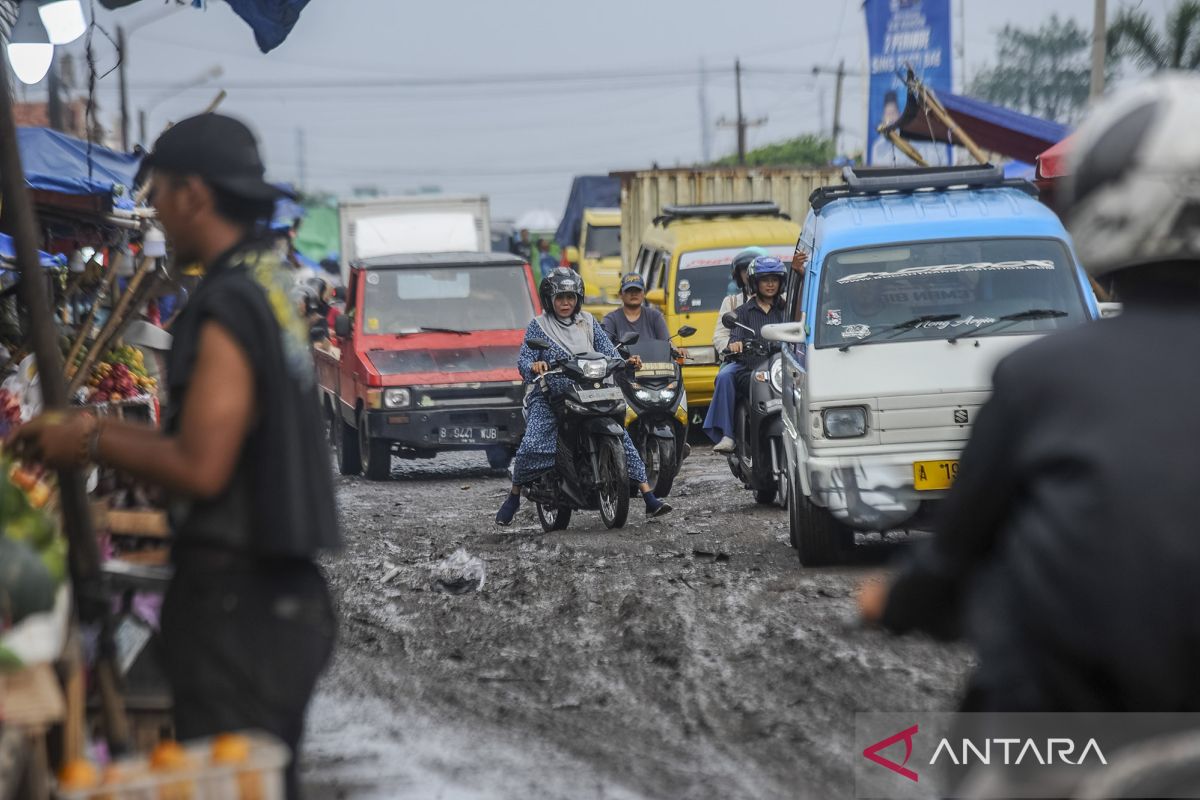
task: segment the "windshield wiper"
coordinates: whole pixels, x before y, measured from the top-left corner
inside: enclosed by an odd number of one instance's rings
[[[948,343],[955,344],[958,340],[976,335],[983,330],[1002,323],[1015,324],[1021,322],[1065,317],[1069,316],[1068,312],[1055,309],[1035,309],[1004,315],[991,321],[948,339]]]
[[[855,341],[846,344],[837,349],[842,352],[847,352],[850,348],[862,344],[886,333],[892,332],[896,335],[912,330],[925,323],[949,322],[960,318],[960,314],[935,314],[921,316],[883,328]]]
[[[445,327],[423,326],[417,327],[419,328],[399,332],[395,334],[397,338],[423,332],[446,333],[461,335],[470,335],[471,331]]]

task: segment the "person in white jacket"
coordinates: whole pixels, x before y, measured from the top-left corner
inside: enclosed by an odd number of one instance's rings
[[[749,266],[755,258],[767,255],[767,251],[761,247],[751,246],[738,253],[732,261],[732,281],[738,286],[738,292],[725,297],[720,307],[712,339],[713,345],[718,356],[727,348],[730,337],[730,330],[723,325],[720,321],[725,314],[734,311],[746,302],[749,298],[749,290],[746,279]]]

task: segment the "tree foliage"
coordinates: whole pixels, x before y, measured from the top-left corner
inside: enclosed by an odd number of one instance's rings
[[[968,90],[972,96],[1039,117],[1068,123],[1078,117],[1088,99],[1090,84],[1090,34],[1073,20],[1053,16],[1038,29],[1025,29],[1007,25],[999,32],[996,63],[975,76]]]
[[[1161,32],[1157,31],[1150,15],[1138,7],[1123,7],[1109,28],[1110,47],[1119,58],[1131,58],[1140,66],[1155,72],[1168,69],[1181,70],[1197,70],[1200,66],[1200,0],[1180,0],[1168,14]]]
[[[807,167],[824,166],[830,163],[836,154],[833,142],[828,137],[812,134],[805,134],[794,138],[746,151],[746,166],[790,166]],[[715,161],[713,166],[733,166],[738,164],[736,153]]]

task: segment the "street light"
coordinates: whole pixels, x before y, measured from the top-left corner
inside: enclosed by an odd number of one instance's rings
[[[80,0],[42,0],[39,9],[41,19],[47,30],[51,44],[56,45],[68,44],[83,35],[87,27]]]
[[[10,35],[7,50],[8,56],[14,72],[20,81],[26,84],[36,84],[44,78],[49,70],[53,57],[54,46],[51,42],[46,28],[40,16],[36,0],[20,0],[19,11]]]

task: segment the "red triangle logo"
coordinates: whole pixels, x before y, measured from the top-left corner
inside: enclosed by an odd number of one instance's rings
[[[911,757],[913,748],[912,738],[918,731],[918,725],[914,725],[908,728],[871,745],[863,751],[863,755],[870,760],[914,782],[918,782],[919,778],[916,772],[904,766]],[[882,756],[879,752],[902,740],[905,742],[906,749],[903,762],[898,764]]]

